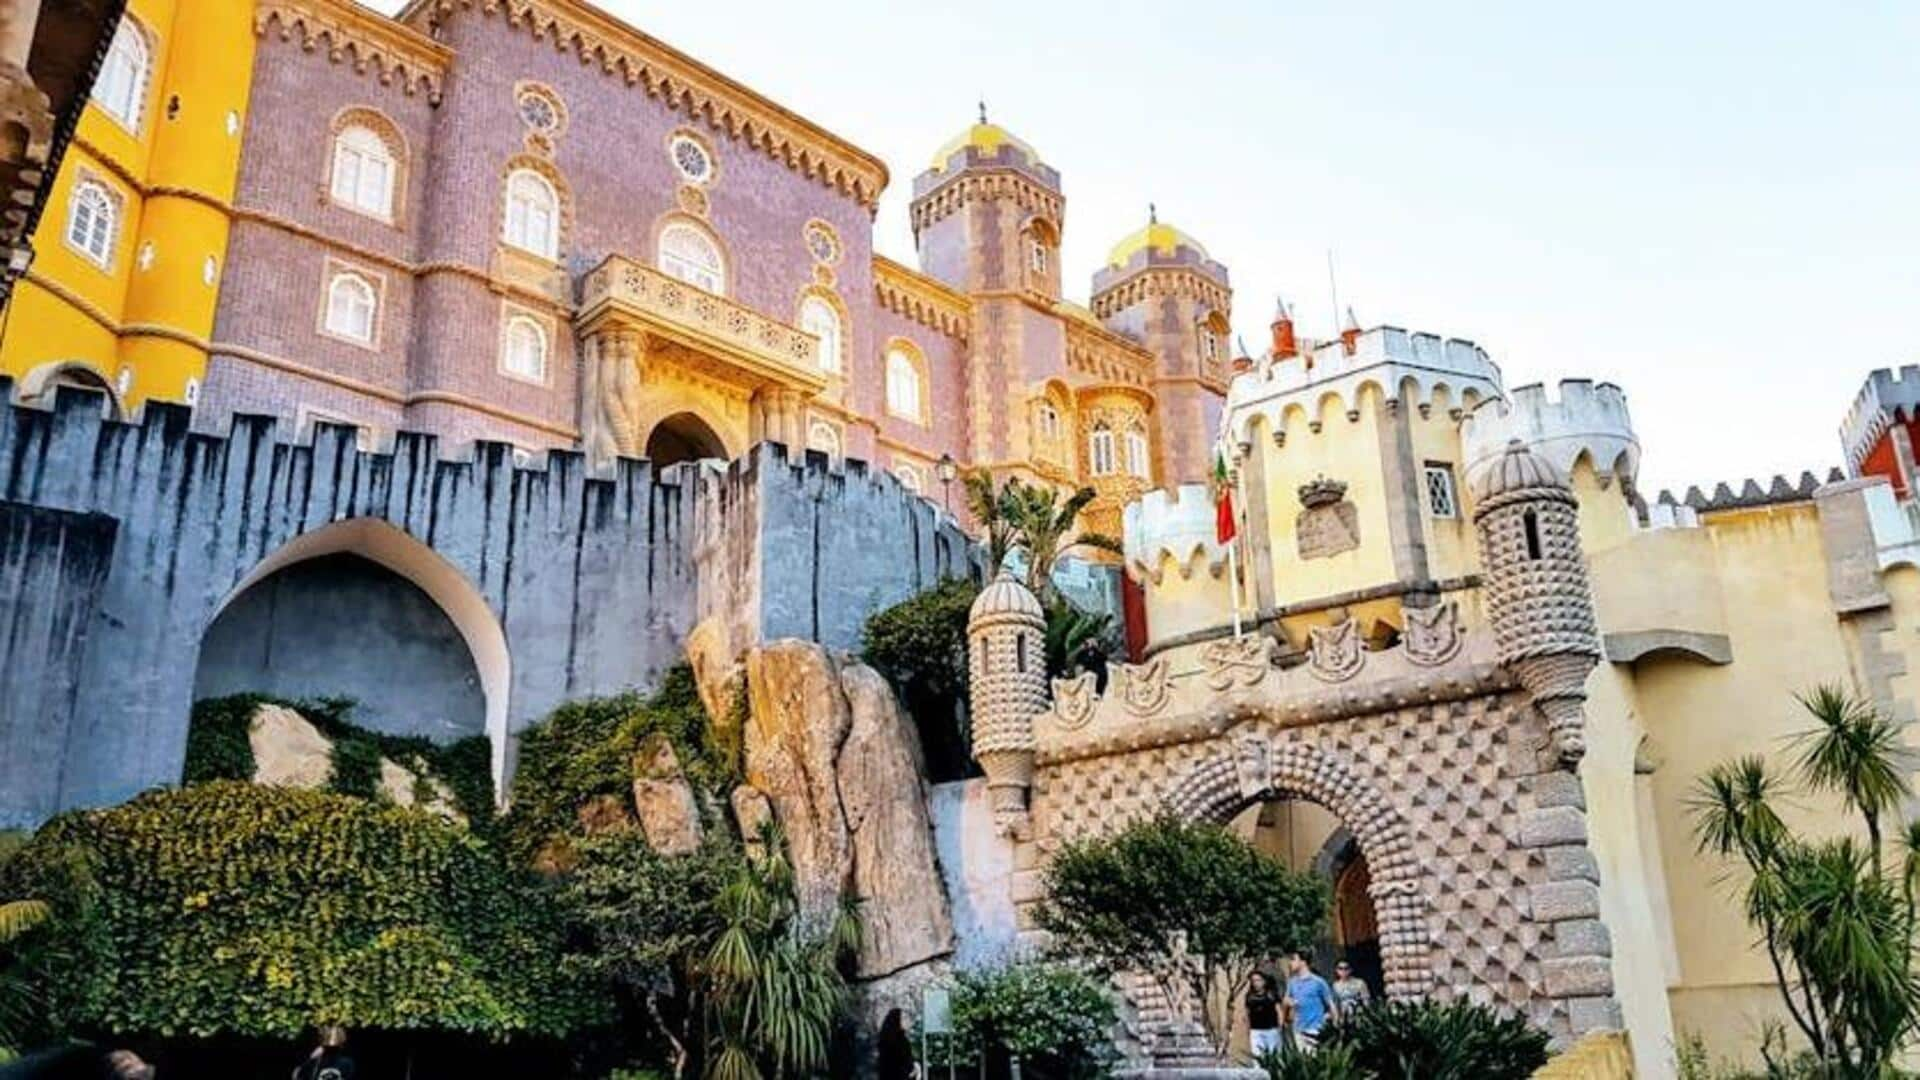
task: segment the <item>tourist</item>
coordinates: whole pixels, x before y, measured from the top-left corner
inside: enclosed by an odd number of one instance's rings
[[[1353,974],[1350,964],[1345,959],[1336,963],[1332,988],[1338,1004],[1337,1019],[1343,1022],[1350,1019],[1363,1008],[1370,1004],[1371,998],[1367,983]]]
[[[353,1080],[355,1069],[353,1060],[344,1049],[347,1037],[345,1028],[335,1025],[321,1027],[318,1033],[318,1044],[306,1060],[293,1072],[293,1080]]]
[[[878,1037],[878,1080],[910,1080],[916,1072],[911,1039],[905,1028],[902,1009],[892,1008],[885,1018]]]
[[[1296,1047],[1303,1052],[1311,1052],[1316,1048],[1320,1033],[1326,1024],[1337,1012],[1338,1004],[1328,983],[1313,971],[1308,957],[1302,951],[1294,950],[1288,955],[1289,975],[1287,985],[1286,1002]]]
[[[1250,987],[1245,997],[1251,1052],[1257,1060],[1264,1055],[1279,1053],[1281,1045],[1280,999],[1275,994],[1272,984],[1264,973],[1256,971],[1251,976]]]

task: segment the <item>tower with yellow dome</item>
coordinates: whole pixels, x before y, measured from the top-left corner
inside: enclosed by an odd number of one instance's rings
[[[0,337],[0,372],[12,376],[26,400],[47,396],[57,384],[78,383],[107,391],[117,411],[130,411],[149,399],[194,403],[204,373],[224,261],[253,63],[255,5],[247,0],[129,0],[31,243],[34,259],[9,300],[4,335]]]

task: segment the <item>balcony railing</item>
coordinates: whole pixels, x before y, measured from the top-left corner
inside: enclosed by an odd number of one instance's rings
[[[819,390],[827,381],[818,364],[819,341],[814,335],[774,320],[732,300],[713,294],[622,255],[611,255],[585,277],[581,299],[581,325],[586,328],[608,317],[625,320],[696,350],[718,356],[759,380]]]

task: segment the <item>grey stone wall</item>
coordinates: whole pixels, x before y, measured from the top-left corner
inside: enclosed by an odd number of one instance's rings
[[[511,446],[481,442],[467,460],[441,460],[436,438],[402,431],[391,454],[358,450],[355,429],[320,424],[306,446],[279,441],[272,418],[239,415],[225,437],[195,432],[187,409],[151,403],[138,424],[104,420],[98,394],[63,386],[49,411],[0,404],[0,498],[25,505],[44,529],[47,511],[98,516],[92,557],[107,564],[97,579],[46,553],[54,539],[36,539],[0,564],[16,570],[0,588],[0,626],[34,626],[32,639],[9,644],[8,691],[0,700],[0,761],[28,762],[54,779],[0,786],[0,824],[27,824],[65,807],[108,804],[179,777],[201,641],[215,618],[255,578],[288,562],[354,548],[323,544],[354,529],[378,533],[439,584],[418,583],[504,644],[498,691],[487,690],[498,755],[506,758],[508,737],[567,699],[647,685],[682,656],[684,637],[700,614],[728,613],[738,648],[781,635],[809,638],[837,649],[855,648],[867,614],[971,565],[966,538],[928,502],[855,461],[831,468],[821,454],[790,464],[784,448],[766,443],[724,469],[689,462],[656,472],[646,461],[620,460],[612,479],[590,479],[577,452],[552,451],[542,469],[515,468]],[[370,634],[356,678],[406,679],[405,664]],[[0,398],[13,399],[12,382],[0,377]]]

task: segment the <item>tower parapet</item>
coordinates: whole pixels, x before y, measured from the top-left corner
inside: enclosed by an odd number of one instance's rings
[[[1316,346],[1295,360],[1275,358],[1234,379],[1227,394],[1227,429],[1236,442],[1247,442],[1247,432],[1254,416],[1266,416],[1270,430],[1283,430],[1283,412],[1296,405],[1317,418],[1320,403],[1332,396],[1344,411],[1355,411],[1362,387],[1375,384],[1386,398],[1426,410],[1440,390],[1447,390],[1450,408],[1463,409],[1502,393],[1500,369],[1475,342],[1381,326]],[[1410,386],[1412,399],[1403,401]]]
[[[1545,385],[1537,383],[1515,388],[1500,396],[1479,401],[1464,419],[1461,436],[1468,481],[1472,484],[1507,453],[1510,442],[1518,440],[1564,475],[1570,475],[1581,456],[1587,456],[1603,487],[1617,479],[1629,491],[1638,473],[1640,446],[1634,432],[1624,392],[1614,384],[1583,379],[1565,379],[1558,384],[1558,397],[1551,395]]]
[[[1035,594],[1004,568],[996,579],[980,592],[969,612],[969,688],[974,720],[973,754],[986,776],[996,826],[1003,835],[1024,835],[1035,759],[1034,717],[1048,709],[1045,648],[1045,614]]]
[[[1183,580],[1192,578],[1203,566],[1210,576],[1220,577],[1226,561],[1226,548],[1216,542],[1216,509],[1205,484],[1183,484],[1171,490],[1151,490],[1124,509],[1123,545],[1127,569],[1137,582],[1159,585],[1170,562]]]

